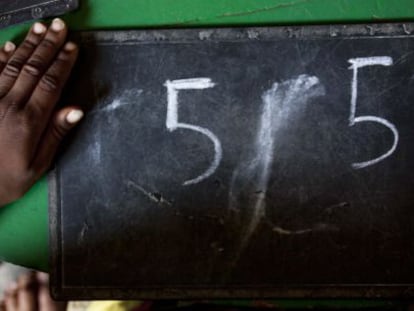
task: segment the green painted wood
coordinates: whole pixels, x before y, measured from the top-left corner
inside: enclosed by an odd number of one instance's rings
[[[113,1],[109,0],[81,0],[81,10],[67,15],[66,19],[72,29],[138,28],[157,27],[223,26],[232,25],[271,25],[317,23],[329,23],[372,22],[414,20],[414,1],[410,0],[305,0],[215,0],[142,0],[138,1],[134,0]],[[29,27],[25,25],[8,28],[0,33],[0,42],[20,34]]]
[[[124,0],[120,1],[104,0],[81,0],[81,9],[64,17],[70,28],[75,30],[96,29],[164,27],[220,26],[237,25],[269,25],[319,23],[371,22],[414,20],[414,0],[408,0],[254,0],[179,0]],[[0,210],[0,259],[35,268],[47,269],[47,181],[42,178],[24,198]],[[29,23],[8,28],[0,32],[0,43],[9,40],[19,41],[30,26]]]
[[[48,260],[48,229],[47,196],[47,182],[46,178],[42,178],[22,199],[0,209],[0,261],[10,261],[21,265],[46,271]]]

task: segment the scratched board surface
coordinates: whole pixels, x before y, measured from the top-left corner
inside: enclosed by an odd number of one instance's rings
[[[62,298],[143,298],[342,296],[412,296],[414,274],[414,38],[406,32],[408,25],[385,25],[289,28],[258,28],[96,32],[76,34],[81,46],[81,55],[63,102],[82,104],[88,111],[84,120],[64,146],[50,180],[52,289],[55,296]]]
[[[14,24],[33,19],[43,18],[60,15],[78,8],[78,0],[4,0],[0,0],[0,29]]]

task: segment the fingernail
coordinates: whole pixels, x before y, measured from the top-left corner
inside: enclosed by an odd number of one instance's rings
[[[16,282],[12,283],[13,284],[9,287],[9,291],[12,292],[17,291],[18,287],[18,284]]]
[[[64,50],[70,52],[74,51],[77,47],[77,45],[75,43],[71,42],[67,42],[64,47]]]
[[[42,23],[36,22],[33,27],[33,31],[34,33],[39,35],[40,34],[44,33],[46,30],[46,25],[45,27]]]
[[[84,115],[83,111],[75,109],[69,112],[66,117],[66,121],[71,124],[74,124],[80,121]]]
[[[63,20],[62,20],[59,18],[55,18],[52,23],[51,25],[51,29],[54,31],[58,32],[64,29],[65,28],[65,24],[64,24]]]
[[[40,283],[44,283],[44,284],[48,283],[49,278],[48,274],[41,272],[37,272],[37,279]]]
[[[16,47],[14,43],[9,41],[7,41],[4,46],[4,51],[8,53],[9,53],[15,50]]]

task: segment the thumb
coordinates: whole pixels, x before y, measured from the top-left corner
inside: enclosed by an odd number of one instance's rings
[[[77,107],[65,107],[54,114],[38,146],[37,152],[31,166],[32,170],[38,179],[48,169],[52,162],[60,143],[66,134],[83,118],[84,114],[82,110]]]

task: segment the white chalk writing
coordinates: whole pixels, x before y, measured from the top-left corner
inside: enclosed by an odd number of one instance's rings
[[[208,129],[195,125],[184,123],[178,121],[178,106],[179,108],[178,96],[179,90],[200,90],[214,87],[215,84],[208,78],[190,78],[192,79],[168,80],[164,84],[167,88],[168,104],[167,109],[166,126],[169,131],[172,132],[179,128],[186,129],[198,132],[208,137],[213,143],[215,152],[213,161],[208,169],[204,173],[193,179],[185,181],[183,185],[197,184],[210,176],[215,172],[219,165],[222,157],[222,148],[219,139]]]
[[[391,155],[395,150],[398,144],[399,139],[399,135],[395,125],[383,118],[375,116],[368,115],[356,117],[356,112],[358,89],[358,69],[363,67],[370,66],[378,65],[387,66],[391,66],[393,62],[392,58],[387,56],[381,56],[377,57],[373,57],[357,58],[349,59],[348,61],[352,65],[348,68],[353,70],[353,75],[351,87],[351,108],[349,120],[349,126],[353,126],[357,123],[364,122],[373,122],[381,124],[388,128],[393,134],[394,138],[393,143],[391,147],[387,152],[376,158],[367,161],[354,163],[352,164],[352,168],[359,169],[370,166],[379,162],[385,159]]]

